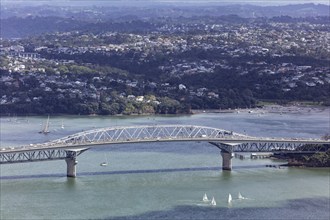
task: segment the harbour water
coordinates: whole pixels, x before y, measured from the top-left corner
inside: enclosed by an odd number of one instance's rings
[[[66,163],[62,160],[54,161],[1,165],[0,185],[1,189],[0,204],[0,219],[230,219],[329,219],[330,195],[330,169],[314,168],[281,168],[265,167],[270,164],[277,165],[285,162],[268,159],[249,160],[233,159],[233,172],[221,171],[221,159],[219,149],[207,143],[200,142],[127,144],[98,147],[88,150],[78,157],[77,173],[78,178],[66,178]],[[259,114],[247,113],[201,114],[182,116],[132,116],[128,117],[76,116],[50,116],[50,133],[46,135],[38,133],[48,117],[1,117],[1,147],[44,142],[89,129],[114,126],[162,124],[188,124],[215,127],[255,136],[272,137],[295,137],[318,138],[329,132],[329,109],[298,114],[279,114],[273,113]],[[210,199],[215,198],[216,207],[202,200],[205,192]],[[232,203],[228,204],[229,192],[232,196]],[[247,199],[238,199],[239,192]],[[108,166],[100,166],[106,159]]]

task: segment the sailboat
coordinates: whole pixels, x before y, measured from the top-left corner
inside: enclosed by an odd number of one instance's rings
[[[49,114],[48,117],[44,127],[43,130],[39,131],[39,133],[46,134],[48,134],[50,132],[49,129]]]
[[[216,206],[216,202],[213,196],[211,203],[212,206]]]
[[[239,191],[238,196],[239,201],[240,200],[244,199],[244,198]]]
[[[232,200],[232,197],[230,193],[229,192],[228,200],[228,204],[231,204]]]
[[[209,202],[209,200],[206,194],[206,192],[203,197],[203,202]]]
[[[62,129],[64,129],[64,126],[63,121],[62,119],[61,128]]]

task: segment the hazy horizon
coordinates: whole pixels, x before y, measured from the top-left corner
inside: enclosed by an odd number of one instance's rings
[[[32,6],[43,5],[66,6],[137,6],[160,5],[199,5],[230,4],[249,4],[265,6],[287,5],[290,4],[304,4],[308,3],[321,4],[329,5],[329,0],[274,0],[267,0],[266,2],[263,0],[230,0],[232,1],[224,0],[93,0],[95,1],[87,0],[2,0],[0,5],[9,5]]]

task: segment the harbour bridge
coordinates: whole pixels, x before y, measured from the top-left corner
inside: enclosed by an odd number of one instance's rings
[[[208,142],[221,150],[222,162],[222,170],[232,170],[232,153],[235,152],[299,152],[316,152],[321,151],[324,147],[329,148],[330,144],[329,140],[313,139],[287,138],[254,137],[222,129],[202,126],[190,125],[149,125],[147,126],[136,126],[114,127],[95,129],[81,132],[58,139],[43,143],[32,144],[16,147],[2,147],[0,150],[0,164],[6,164],[30,162],[65,159],[67,166],[67,177],[76,177],[76,171],[77,157],[82,153],[88,149],[106,145],[110,147],[114,144],[128,144],[154,142],[168,142],[189,141]]]

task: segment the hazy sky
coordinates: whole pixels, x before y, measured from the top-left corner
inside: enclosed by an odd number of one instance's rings
[[[212,4],[223,3],[227,4],[236,3],[240,3],[262,5],[281,5],[290,4],[313,3],[318,4],[320,3],[329,5],[330,0],[0,0],[2,5],[6,4],[35,5],[40,5],[44,4],[51,5],[66,5],[70,6],[105,5],[113,6],[111,5],[125,5],[129,6],[138,5],[149,5],[155,3],[163,3],[167,4],[171,3],[178,4],[203,4],[207,3]]]

